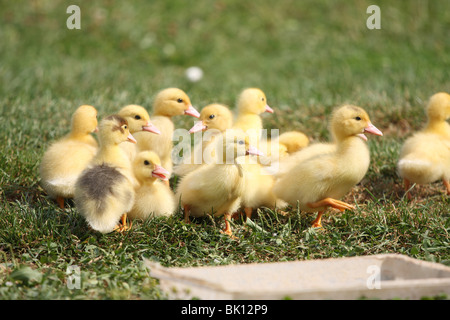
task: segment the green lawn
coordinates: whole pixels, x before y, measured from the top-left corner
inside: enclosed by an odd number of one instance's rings
[[[0,5],[0,219],[0,299],[165,299],[155,280],[149,277],[142,258],[157,260],[165,266],[191,266],[312,259],[384,253],[400,253],[416,258],[450,265],[450,200],[440,183],[416,188],[417,198],[413,202],[406,201],[395,167],[401,144],[410,133],[423,125],[426,100],[437,91],[450,91],[450,2],[429,0],[391,1],[315,1],[311,0],[253,1],[132,1],[41,1],[3,1]],[[323,231],[309,228],[314,216],[292,209],[287,218],[264,208],[252,223],[234,222],[237,241],[221,234],[222,219],[199,219],[188,225],[183,222],[181,211],[175,217],[135,223],[130,233],[103,235],[90,231],[75,207],[61,211],[39,187],[38,171],[40,159],[50,142],[68,132],[72,112],[81,104],[93,104],[102,117],[113,113],[128,103],[141,104],[150,110],[155,93],[162,88],[178,87],[186,91],[197,109],[213,102],[221,102],[234,108],[236,97],[243,88],[252,86],[264,89],[274,113],[264,115],[265,127],[303,131],[314,141],[328,140],[327,120],[332,109],[343,103],[357,104],[367,110],[374,124],[386,134],[382,137],[370,138],[371,166],[365,178],[345,199],[358,205],[356,211],[325,215]],[[381,7],[381,30],[368,30],[366,7],[375,3]],[[81,30],[68,30],[66,7],[77,3],[81,9]],[[71,265],[80,266],[82,289],[68,289],[66,270]],[[189,66],[200,66],[205,77],[197,83],[190,83],[183,73]],[[194,122],[192,117],[174,118],[177,128],[190,128]]]

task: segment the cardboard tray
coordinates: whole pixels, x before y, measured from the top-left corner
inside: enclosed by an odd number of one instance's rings
[[[396,254],[384,254],[380,255],[271,263],[259,263],[219,266],[212,266],[181,268],[166,268],[157,263],[145,259],[145,264],[149,268],[151,277],[159,279],[161,289],[168,294],[169,299],[190,299],[194,298],[203,299],[225,300],[242,299],[246,300],[269,299],[352,299],[367,298],[390,299],[396,298],[407,299],[418,299],[443,294],[450,295],[450,268],[440,264],[423,261]]]

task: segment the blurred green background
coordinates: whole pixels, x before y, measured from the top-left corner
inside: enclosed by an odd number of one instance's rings
[[[367,109],[374,124],[397,137],[403,137],[411,129],[417,129],[424,121],[423,107],[429,96],[436,92],[450,90],[450,0],[375,1],[353,0],[326,1],[298,0],[270,1],[266,0],[250,1],[227,0],[209,1],[66,1],[42,0],[38,1],[0,1],[0,115],[3,125],[0,131],[3,146],[16,147],[2,150],[4,171],[13,172],[12,177],[20,179],[11,161],[40,157],[47,143],[67,132],[71,114],[80,104],[91,104],[98,108],[101,117],[114,112],[126,104],[140,104],[151,110],[152,99],[158,90],[167,87],[178,87],[186,91],[197,109],[213,102],[222,102],[234,108],[237,95],[244,87],[255,86],[264,90],[276,114],[263,116],[267,128],[280,128],[281,132],[295,129],[302,130],[313,139],[328,139],[326,117],[334,106],[344,103],[358,104]],[[365,24],[370,15],[366,8],[374,3],[381,8],[381,30],[369,30]],[[65,23],[71,14],[65,12],[71,4],[79,5],[81,12],[81,29],[68,30]],[[205,75],[201,81],[192,83],[185,76],[185,69],[191,66],[201,67]],[[176,126],[189,128],[194,121],[188,117],[176,117]],[[36,165],[27,164],[24,169],[29,168],[34,180]],[[2,182],[11,178],[3,173]]]
[[[450,262],[448,235],[450,224],[448,197],[443,196],[441,183],[422,188],[418,203],[409,203],[403,199],[403,188],[395,168],[401,142],[424,123],[424,108],[427,100],[434,92],[450,90],[450,0],[375,0],[238,0],[90,1],[70,0],[0,1],[0,225],[0,258],[7,261],[0,264],[0,296],[7,299],[28,298],[54,299],[58,298],[160,298],[155,281],[149,278],[141,257],[153,258],[168,266],[241,263],[334,257],[393,252],[407,254],[421,259]],[[238,242],[221,235],[213,220],[186,226],[179,214],[172,219],[157,219],[141,224],[135,222],[131,233],[99,236],[89,232],[83,219],[71,208],[62,213],[39,187],[38,168],[42,154],[53,140],[68,132],[71,114],[81,104],[95,105],[101,117],[117,111],[126,104],[141,104],[150,111],[155,94],[165,87],[178,87],[186,91],[197,109],[213,102],[221,102],[233,108],[240,90],[252,86],[262,88],[276,113],[262,115],[266,128],[279,128],[281,132],[295,129],[304,131],[313,141],[328,140],[327,120],[332,108],[343,103],[357,104],[367,110],[373,123],[384,132],[384,136],[368,139],[372,160],[367,176],[348,197],[359,204],[356,211],[329,215],[326,230],[317,233],[309,227],[314,215],[301,215],[294,210],[287,218],[266,210],[258,217],[254,228],[237,223],[237,234],[243,235]],[[85,292],[71,291],[64,287],[67,266],[75,263],[81,266]],[[81,30],[68,30],[66,25],[68,5],[78,5],[81,10]],[[366,26],[368,6],[376,4],[381,8],[381,30],[369,30]],[[23,265],[39,273],[39,281],[24,286],[14,273]],[[189,82],[184,73],[189,66],[201,67],[205,75],[200,82]],[[181,116],[173,119],[177,127],[191,128],[194,118]]]
[[[198,108],[213,100],[222,101],[232,106],[239,91],[246,86],[258,86],[265,91],[274,108],[299,108],[312,105],[332,106],[347,101],[368,105],[404,104],[415,103],[414,99],[426,99],[436,91],[449,89],[450,43],[450,2],[430,0],[394,1],[269,1],[265,0],[251,1],[222,0],[218,1],[59,1],[44,0],[40,1],[1,1],[0,93],[3,99],[24,96],[34,103],[41,103],[39,110],[47,116],[45,101],[51,100],[60,107],[72,109],[82,103],[90,103],[109,112],[128,102],[150,105],[155,91],[168,86],[177,86],[187,91]],[[381,30],[370,30],[366,28],[367,6],[377,4],[381,9]],[[66,29],[67,8],[72,3],[81,8],[81,30]],[[204,72],[203,81],[193,84],[185,79],[184,72],[188,66],[200,66]]]

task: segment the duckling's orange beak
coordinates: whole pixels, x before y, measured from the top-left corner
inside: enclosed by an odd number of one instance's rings
[[[259,150],[255,147],[251,145],[250,144],[247,150],[246,149],[246,154],[248,155],[263,156],[264,154]]]
[[[198,118],[200,117],[200,113],[191,105],[189,105],[188,109],[183,112],[187,115],[188,115]]]
[[[143,129],[141,130],[146,131],[157,134],[161,134],[160,130],[149,121],[148,121],[146,125],[141,128]]]
[[[170,175],[170,174],[166,169],[161,166],[157,165],[155,165],[155,169],[152,172],[152,176],[159,179],[164,180],[168,180]]]
[[[133,143],[137,143],[136,139],[131,135],[131,132],[127,137],[127,141]]]
[[[191,134],[196,132],[203,131],[207,129],[207,126],[202,122],[204,121],[199,121],[197,122],[196,122],[194,126],[189,130],[189,134],[190,132]]]
[[[274,113],[274,110],[268,105],[266,105],[265,108],[265,112]]]

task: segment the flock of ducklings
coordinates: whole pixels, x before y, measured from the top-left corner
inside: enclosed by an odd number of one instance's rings
[[[331,142],[310,144],[307,135],[298,131],[284,132],[274,141],[260,139],[259,133],[264,126],[260,115],[265,112],[273,113],[263,92],[255,87],[243,90],[237,101],[237,116],[234,122],[232,112],[223,104],[210,104],[197,113],[185,91],[175,88],[161,90],[155,97],[151,119],[146,109],[138,105],[128,105],[97,123],[97,109],[88,105],[80,106],[72,116],[71,133],[50,145],[43,156],[40,168],[41,185],[50,197],[55,199],[60,207],[64,209],[65,199],[73,198],[76,207],[92,229],[105,233],[131,229],[129,220],[172,215],[182,206],[186,223],[190,216],[203,216],[208,214],[225,217],[224,233],[233,236],[230,224],[231,217],[244,213],[249,218],[255,208],[264,207],[281,210],[290,205],[306,212],[318,212],[312,227],[322,227],[321,218],[326,209],[353,210],[354,206],[339,200],[364,178],[369,166],[370,156],[365,133],[382,136],[382,132],[372,124],[368,115],[362,108],[351,105],[340,106],[333,111],[329,127],[333,138]],[[399,176],[404,179],[405,190],[410,198],[412,183],[424,185],[441,179],[450,195],[450,126],[446,121],[450,116],[450,94],[440,92],[430,98],[427,108],[428,121],[424,128],[406,140],[401,151],[397,167]],[[189,133],[213,130],[212,138],[193,149],[200,148],[203,156],[207,147],[221,141],[222,152],[205,152],[216,161],[173,165],[172,157],[174,125],[172,116],[189,115],[199,119]],[[264,163],[258,159],[271,156],[258,150],[263,144],[276,145],[278,152],[277,159]],[[173,191],[168,181],[173,174],[181,178]],[[270,174],[268,168],[276,161],[280,170]],[[98,141],[92,137],[91,132],[97,132]],[[258,141],[252,146],[249,141]],[[257,134],[251,137],[249,132]]]

